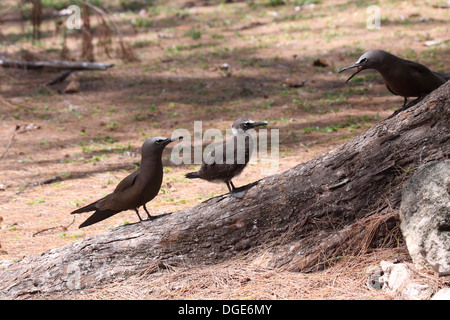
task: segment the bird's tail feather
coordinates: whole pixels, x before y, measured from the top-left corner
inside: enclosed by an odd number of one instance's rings
[[[96,204],[97,204],[99,200],[88,205],[78,209],[70,213],[72,214],[76,214],[86,212],[97,210]]]
[[[108,218],[117,213],[121,211],[111,210],[107,209],[109,210],[98,210],[93,213],[90,217],[79,226],[79,228],[82,228],[93,224]]]
[[[191,179],[199,178],[199,176],[198,172],[190,172],[192,173],[187,173],[185,176],[186,178]]]

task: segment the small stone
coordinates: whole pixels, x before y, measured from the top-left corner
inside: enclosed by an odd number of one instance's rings
[[[80,82],[76,80],[73,80],[68,83],[69,84],[65,87],[64,92],[65,93],[72,93],[79,92],[80,86]]]
[[[313,63],[313,66],[322,67],[328,67],[330,65],[329,62],[321,58],[316,59]]]
[[[430,299],[432,300],[450,300],[450,288],[442,288]]]

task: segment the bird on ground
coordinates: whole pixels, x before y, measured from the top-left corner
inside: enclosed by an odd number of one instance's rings
[[[357,71],[348,78],[346,83],[361,71],[369,69],[375,69],[381,74],[388,89],[391,93],[404,97],[404,103],[401,109],[396,112],[407,109],[416,103],[450,79],[449,75],[439,73],[431,71],[425,66],[416,62],[411,61],[400,58],[383,50],[372,50],[365,53],[359,58],[355,64],[345,67],[339,71],[339,73],[351,69],[356,68]],[[417,97],[417,98],[407,105],[407,97]]]
[[[139,169],[126,177],[120,182],[112,193],[88,205],[74,211],[70,214],[77,214],[85,212],[96,211],[78,227],[81,228],[88,226],[108,218],[120,212],[127,210],[134,210],[140,221],[144,220],[139,215],[138,208],[142,206],[147,214],[148,219],[153,219],[146,207],[146,203],[153,199],[159,192],[162,182],[163,176],[162,153],[165,147],[171,142],[180,140],[184,137],[167,138],[163,137],[154,137],[146,140],[142,146],[141,164]]]
[[[242,173],[249,161],[252,154],[254,143],[253,139],[247,130],[256,128],[260,126],[267,125],[267,121],[261,122],[257,122],[247,119],[238,119],[231,125],[233,137],[214,147],[214,149],[205,157],[199,170],[196,172],[187,173],[185,178],[192,179],[199,178],[211,182],[222,183],[226,184],[231,195],[236,198],[242,198],[247,191],[236,188],[232,182],[232,179]]]

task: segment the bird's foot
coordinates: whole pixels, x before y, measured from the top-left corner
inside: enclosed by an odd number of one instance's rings
[[[397,110],[391,115],[386,119],[389,119],[395,117],[397,114],[410,108],[415,105],[423,99],[423,97],[420,97],[412,101],[407,104],[404,104],[401,108]]]
[[[402,108],[404,110],[405,110],[415,105],[423,99],[425,97],[418,97],[418,98],[412,101]]]
[[[153,220],[154,218],[154,217],[150,215],[149,211],[147,209],[145,204],[144,203],[143,207],[147,215],[147,219],[145,221]]]
[[[385,119],[390,119],[394,117],[399,113],[405,109],[402,107],[401,108],[397,110],[387,118]]]
[[[233,197],[238,199],[242,199],[246,193],[246,190],[242,190],[244,191],[234,191],[231,193],[230,193]]]
[[[235,188],[229,194],[235,198],[240,199],[244,197],[246,193],[248,188],[244,186],[245,187]]]

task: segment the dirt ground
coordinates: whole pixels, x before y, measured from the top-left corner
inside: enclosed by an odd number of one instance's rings
[[[0,69],[0,236],[0,260],[17,259],[69,244],[106,231],[112,227],[138,220],[133,211],[124,212],[89,227],[77,229],[89,214],[73,217],[70,212],[111,192],[119,181],[134,170],[140,162],[139,149],[145,139],[154,136],[171,136],[173,129],[183,128],[192,133],[194,121],[202,121],[203,129],[216,128],[225,131],[235,119],[242,117],[268,121],[268,129],[280,129],[280,172],[339,146],[388,116],[403,103],[403,99],[388,92],[379,74],[364,71],[345,85],[350,73],[337,74],[338,69],[355,62],[364,51],[377,48],[387,50],[401,57],[423,63],[434,71],[449,73],[450,52],[449,48],[450,10],[444,1],[378,1],[381,17],[381,29],[371,30],[366,29],[368,1],[283,1],[262,1],[226,3],[218,1],[154,1],[152,6],[123,8],[118,1],[104,1],[111,15],[136,59],[129,61],[118,56],[118,38],[112,28],[113,40],[109,55],[99,43],[99,18],[92,16],[96,62],[112,62],[115,66],[105,71],[77,71],[61,84],[47,87],[42,84],[60,74],[50,70]],[[384,259],[400,256],[407,259],[404,247],[373,252],[361,257],[347,257],[335,266],[317,275],[296,274],[264,269],[236,261],[214,267],[160,272],[144,282],[138,280],[80,294],[74,298],[225,299],[388,299],[393,298],[368,289],[364,282],[368,267]],[[31,44],[31,24],[22,20],[15,1],[3,1],[0,5],[0,58],[32,61],[60,59],[63,52],[67,60],[81,60],[81,33],[76,30],[67,30],[66,47],[63,51],[63,31],[56,33],[50,7],[45,7],[41,41]],[[171,147],[164,152],[164,179],[161,192],[147,207],[155,215],[191,207],[213,196],[227,192],[226,186],[183,178],[199,165],[175,165],[170,162]],[[234,182],[238,187],[265,177],[261,162],[250,165]],[[75,78],[81,85],[76,93],[62,93],[67,83]],[[56,0],[43,3],[62,4]]]

